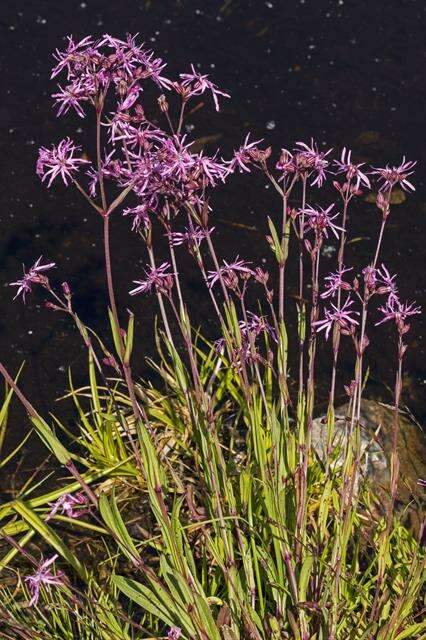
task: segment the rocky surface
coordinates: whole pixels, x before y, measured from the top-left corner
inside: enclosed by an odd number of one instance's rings
[[[384,496],[388,494],[390,474],[390,461],[394,413],[392,408],[379,402],[371,400],[363,400],[361,408],[361,445],[363,453],[362,462],[362,470],[365,476],[378,490],[380,494]],[[398,448],[400,464],[400,476],[397,499],[401,507],[410,504],[408,518],[417,520],[426,503],[426,489],[418,483],[419,479],[426,479],[426,433],[406,414],[401,412],[399,416],[399,425]],[[313,445],[319,456],[324,460],[326,455],[327,426],[325,417],[321,417],[314,420],[313,431]],[[338,446],[345,439],[351,421],[345,419],[348,409],[347,404],[336,409],[335,418],[334,446]]]

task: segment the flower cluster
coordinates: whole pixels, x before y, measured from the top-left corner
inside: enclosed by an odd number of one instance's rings
[[[149,78],[160,88],[170,88],[173,83],[161,74],[166,66],[160,58],[155,58],[153,52],[136,43],[136,37],[130,36],[123,40],[107,35],[96,41],[89,36],[76,43],[70,35],[65,51],[56,50],[55,56],[56,64],[52,72],[52,79],[64,72],[67,83],[64,88],[59,86],[60,91],[53,96],[59,106],[58,115],[66,114],[72,107],[80,117],[84,117],[84,105],[89,102],[96,107],[103,94],[110,85],[114,86],[122,109],[129,108],[137,98],[144,81]]]
[[[258,350],[254,347],[258,339],[266,334],[270,336],[274,342],[278,342],[277,332],[274,327],[270,324],[265,316],[260,316],[250,311],[247,311],[246,320],[239,321],[240,343],[233,347],[233,353],[232,362],[235,367],[240,368],[242,360],[248,362],[261,361],[265,363]],[[219,353],[224,349],[226,339],[222,338],[215,342],[216,351]]]
[[[303,142],[296,142],[296,148],[293,153],[286,149],[282,149],[281,155],[276,167],[282,174],[282,179],[290,174],[294,174],[298,178],[304,176],[309,177],[313,175],[314,179],[312,185],[322,186],[326,178],[326,170],[329,165],[329,161],[325,158],[331,153],[331,149],[324,152],[320,152],[316,143],[312,138],[310,146]]]

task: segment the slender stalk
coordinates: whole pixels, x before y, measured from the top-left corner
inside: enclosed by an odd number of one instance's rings
[[[177,130],[177,135],[180,135],[182,126],[183,124],[183,120],[186,103],[185,101],[182,101],[179,118]]]
[[[303,317],[305,313],[305,306],[303,301],[304,289],[304,263],[303,265],[304,249],[303,245],[304,237],[304,228],[306,200],[306,193],[307,177],[305,174],[302,178],[302,206],[299,218],[299,297],[298,307],[299,321],[301,328],[299,334],[299,396],[303,395],[304,385],[304,354],[305,332],[304,326],[305,322]]]
[[[282,192],[282,217],[281,240],[281,247],[283,254],[283,258],[282,263],[279,264],[279,312],[278,316],[280,321],[284,319],[284,308],[285,286],[285,270],[287,259],[288,245],[289,239],[287,235],[288,199],[297,179],[297,174],[295,174],[288,188],[284,185]]]
[[[332,372],[329,396],[329,412],[334,406],[337,369],[340,344],[340,329],[336,324],[333,329],[333,351]],[[340,238],[340,242],[338,254],[338,272],[341,273],[344,262],[344,252],[346,243],[347,231],[348,207],[350,196],[348,195],[350,182],[348,184],[348,188],[346,189],[343,201],[344,203],[342,221],[342,229]],[[340,286],[337,293],[337,308],[341,309],[341,300],[342,292]]]
[[[97,164],[98,178],[100,190],[103,212],[106,213],[107,211],[107,205],[104,182],[102,167],[101,146],[101,118],[103,107],[103,98],[100,98],[100,102],[96,109],[96,146]]]
[[[284,257],[282,261],[279,265],[279,312],[278,316],[281,322],[284,318],[284,299],[285,261]],[[282,240],[281,244],[284,251],[285,241],[285,236],[287,224],[287,195],[285,192],[282,199]]]

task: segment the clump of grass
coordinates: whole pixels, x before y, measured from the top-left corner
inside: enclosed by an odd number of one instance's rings
[[[298,143],[293,151],[283,150],[274,168],[270,166],[271,150],[247,139],[228,161],[193,152],[181,132],[190,99],[210,91],[218,111],[218,96],[230,97],[194,68],[174,83],[162,75],[164,64],[129,36],[125,42],[106,35],[101,41],[69,39],[66,52],[57,52],[54,75],[65,71],[68,84],[56,94],[60,115],[73,107],[81,117],[92,106],[96,117],[97,160],[92,166],[70,139],[40,151],[37,172],[50,186],[57,177],[75,186],[102,219],[111,339],[100,337],[77,316],[69,284],[55,288],[45,273],[55,265],[38,260],[15,284],[24,298],[38,284],[50,298],[46,306],[69,317],[79,330],[88,354],[88,387],[75,388],[70,374],[69,396],[75,404],[79,433],[73,435],[56,419],[49,421],[41,416],[2,363],[6,392],[0,416],[0,435],[4,432],[9,404],[14,395],[23,404],[34,429],[67,476],[56,489],[42,494],[42,481],[25,485],[18,497],[0,508],[1,532],[5,547],[0,566],[8,586],[0,590],[0,616],[4,638],[91,639],[181,638],[187,640],[289,639],[300,640],[397,640],[426,637],[423,615],[424,557],[420,544],[423,526],[416,536],[402,525],[395,507],[399,475],[398,438],[402,370],[408,321],[420,309],[400,300],[395,278],[379,260],[396,184],[410,191],[412,163],[368,171],[345,150],[335,163],[313,143]],[[239,257],[221,262],[215,249],[210,191],[237,171],[247,172],[261,170],[278,194],[281,214],[278,220],[269,219],[268,243],[276,263],[276,276]],[[363,472],[366,451],[361,446],[361,403],[369,349],[368,323],[394,322],[396,328],[394,418],[389,494],[385,508]],[[161,322],[157,330],[156,384],[133,376],[134,315],[129,313],[124,330],[121,310],[116,306],[109,238],[112,215],[133,198],[123,213],[130,216],[147,254],[148,266],[129,294],[154,294],[158,300]],[[371,188],[370,176],[378,177],[377,205],[380,218],[371,262],[354,278],[345,262],[350,206],[363,190]],[[176,258],[182,244],[193,258],[217,319],[218,340],[212,343],[193,327]],[[312,439],[317,375],[315,369],[318,332],[331,339],[330,390],[324,437],[328,456],[319,456]],[[354,378],[344,381],[349,402],[345,439],[337,445],[334,438],[334,410],[342,339],[351,341],[354,348]],[[298,262],[297,335],[287,335],[286,321],[292,302],[286,292],[286,265],[290,255]],[[149,120],[139,100],[143,84],[149,80],[170,94],[158,96],[158,105],[168,131]],[[320,266],[323,243],[334,235],[338,246],[336,270],[321,283]],[[322,187],[331,173],[342,215],[335,204],[313,207],[313,188]],[[168,261],[159,263],[154,236],[160,231],[167,239]],[[88,164],[87,187],[77,180],[77,171]],[[289,201],[298,190],[301,208],[291,209]],[[107,130],[109,148],[103,157],[102,134]],[[288,382],[293,361],[297,380],[294,388]],[[168,102],[180,99],[176,120]],[[377,306],[381,320],[373,319]]]

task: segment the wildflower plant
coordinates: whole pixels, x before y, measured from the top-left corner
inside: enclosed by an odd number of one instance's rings
[[[64,78],[53,95],[59,116],[95,114],[96,158],[91,162],[69,137],[39,152],[36,172],[49,189],[57,179],[76,189],[102,220],[111,339],[100,337],[78,317],[68,283],[56,288],[45,274],[55,263],[41,264],[41,257],[14,285],[25,300],[35,284],[43,289],[49,309],[66,314],[79,330],[89,355],[89,387],[75,390],[70,376],[70,391],[79,419],[79,437],[69,444],[35,409],[2,363],[0,369],[7,386],[4,413],[15,393],[37,432],[69,477],[62,487],[37,497],[25,486],[20,497],[0,508],[2,533],[10,548],[0,562],[2,570],[14,568],[17,556],[32,561],[25,547],[38,538],[52,555],[24,578],[32,599],[22,608],[26,587],[0,595],[0,615],[10,637],[76,638],[174,638],[208,640],[268,639],[323,640],[358,639],[397,640],[425,637],[421,597],[425,567],[420,545],[423,525],[416,536],[403,527],[395,508],[399,478],[398,431],[407,320],[421,311],[414,303],[401,303],[395,279],[380,260],[395,184],[412,191],[412,161],[377,170],[355,162],[346,146],[335,161],[331,149],[322,152],[313,140],[280,150],[279,158],[248,134],[230,159],[196,150],[182,129],[191,102],[209,92],[216,111],[229,95],[194,67],[174,81],[166,77],[165,64],[133,36],[120,39],[107,35],[98,40],[88,36],[77,43],[69,36],[65,51],[56,50],[52,77]],[[386,507],[363,476],[363,452],[360,445],[361,412],[370,325],[394,321],[397,332],[391,474]],[[277,267],[270,272],[239,256],[221,256],[216,252],[211,192],[238,172],[246,174],[259,170],[276,191],[278,216],[268,219],[268,243]],[[147,266],[129,286],[129,296],[147,295],[158,306],[161,322],[156,334],[160,360],[152,363],[162,383],[136,381],[132,369],[134,315],[117,308],[110,243],[110,227],[115,215],[128,216],[132,233],[139,235]],[[351,203],[365,191],[376,187],[378,215],[377,241],[369,264],[349,268],[345,259]],[[187,250],[198,270],[217,321],[218,338],[213,344],[193,328],[179,270],[179,252]],[[317,342],[324,335],[331,345],[330,388],[324,437],[328,458],[322,459],[313,443]],[[353,345],[354,377],[343,381],[349,400],[343,456],[333,440],[336,388],[342,339]],[[287,294],[286,269],[291,242],[295,246],[298,265],[297,334],[287,335],[286,319],[292,300]],[[337,266],[321,281],[321,249],[325,238],[338,244]],[[80,558],[71,544],[75,530],[89,533],[87,559]],[[319,204],[321,189],[328,182],[335,188],[336,203]],[[157,260],[157,237],[166,237],[169,255],[166,261]],[[151,82],[159,93],[156,105],[146,104],[144,88]],[[302,205],[295,210],[289,203],[296,194]],[[65,541],[59,533],[59,525],[69,527]],[[90,562],[100,552],[103,560]]]

